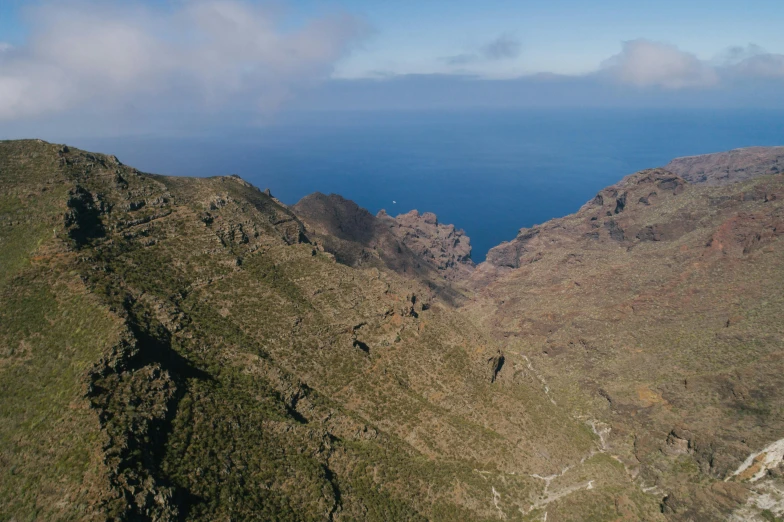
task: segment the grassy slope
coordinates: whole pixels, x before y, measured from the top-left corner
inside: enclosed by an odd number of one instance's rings
[[[61,229],[67,189],[54,161],[53,147],[33,142],[25,144],[1,144],[0,166],[3,188],[0,204],[2,223],[0,230],[0,354],[0,464],[0,517],[19,519],[84,519],[94,514],[93,506],[105,493],[101,486],[102,471],[100,448],[103,439],[98,421],[84,397],[84,379],[90,367],[100,356],[103,348],[117,337],[119,324],[98,301],[88,294],[78,276],[67,268],[70,258],[55,231]]]

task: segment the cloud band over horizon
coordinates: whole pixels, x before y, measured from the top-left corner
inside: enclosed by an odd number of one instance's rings
[[[0,121],[21,121],[88,108],[95,112],[120,113],[152,111],[217,115],[223,112],[261,114],[284,107],[304,109],[358,108],[418,108],[455,106],[588,105],[669,100],[676,105],[714,99],[725,104],[737,100],[737,105],[780,106],[784,83],[784,55],[771,53],[753,45],[730,47],[713,60],[704,60],[674,45],[642,38],[621,42],[621,50],[584,74],[556,75],[544,72],[503,79],[487,78],[482,72],[482,63],[525,61],[525,45],[508,31],[466,52],[439,59],[448,69],[427,80],[426,75],[370,74],[366,78],[338,80],[333,77],[334,68],[373,33],[365,19],[343,12],[323,13],[292,26],[283,11],[238,0],[191,0],[173,4],[169,10],[139,4],[44,1],[25,11],[30,30],[25,42],[16,46],[0,42]]]

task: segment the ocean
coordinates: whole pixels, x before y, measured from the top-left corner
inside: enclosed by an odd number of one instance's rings
[[[151,173],[190,176],[237,174],[263,189],[268,187],[283,203],[292,204],[313,191],[341,194],[374,213],[383,208],[393,215],[414,209],[435,212],[442,223],[453,223],[467,232],[473,244],[473,259],[481,262],[490,247],[515,237],[519,229],[572,213],[602,188],[637,170],[664,165],[672,158],[756,145],[784,145],[784,111],[738,110],[710,110],[551,109],[537,110],[426,112],[329,112],[279,115],[274,122],[249,129],[229,129],[180,137],[148,135],[117,138],[81,138],[72,143],[80,148],[114,154],[125,163]]]

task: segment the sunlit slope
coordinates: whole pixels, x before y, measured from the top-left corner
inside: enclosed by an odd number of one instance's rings
[[[670,520],[722,520],[758,497],[770,484],[780,489],[780,458],[749,473],[735,474],[746,458],[784,437],[784,176],[769,175],[719,187],[691,184],[661,168],[638,173],[604,190],[575,214],[521,231],[517,238],[492,250],[471,281],[479,293],[469,310],[504,345],[510,360],[536,368],[554,401],[570,410],[575,417],[591,417],[606,429],[606,449],[624,463],[638,488],[662,499],[662,511]],[[762,468],[758,481],[747,481]],[[549,514],[557,517],[559,506]]]
[[[3,263],[0,380],[3,391],[0,447],[3,518],[206,520],[224,519],[327,520],[439,519],[444,520],[521,519],[541,516],[536,500],[548,494],[542,481],[530,475],[559,467],[590,452],[600,442],[589,426],[554,406],[525,368],[512,383],[494,379],[504,367],[496,341],[419,283],[383,268],[360,269],[342,265],[310,243],[307,229],[287,208],[238,178],[170,178],[140,173],[113,158],[35,141],[0,143],[3,192]]]
[[[776,515],[781,473],[784,278],[780,235],[784,229],[781,174],[718,186],[691,185],[667,170],[643,171],[605,190],[576,214],[522,231],[516,240],[497,247],[469,277],[434,285],[439,268],[408,272],[424,250],[384,247],[395,243],[332,237],[326,226],[313,230],[292,210],[237,177],[179,178],[143,174],[113,158],[37,141],[0,142],[0,297],[0,463],[0,519],[222,520],[646,520],[759,519]],[[378,242],[381,262],[362,262]]]

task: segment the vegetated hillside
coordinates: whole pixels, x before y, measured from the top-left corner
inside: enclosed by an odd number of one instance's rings
[[[300,219],[273,199],[236,177],[201,179],[163,177],[141,173],[110,157],[37,141],[0,142],[0,173],[2,185],[0,351],[0,519],[301,520],[484,520],[529,509],[545,489],[531,474],[559,468],[597,444],[589,428],[552,406],[531,375],[522,369],[511,383],[494,379],[505,364],[494,342],[419,282],[382,267],[352,268],[317,249]]]
[[[0,519],[229,520],[690,520],[771,517],[782,510],[777,494],[782,447],[767,446],[783,437],[782,404],[782,176],[770,176],[721,187],[695,186],[664,170],[645,171],[603,191],[578,213],[526,231],[497,249],[474,271],[467,237],[430,215],[374,216],[338,196],[313,195],[290,209],[237,177],[177,178],[144,174],[109,157],[32,140],[0,143],[0,469]]]

